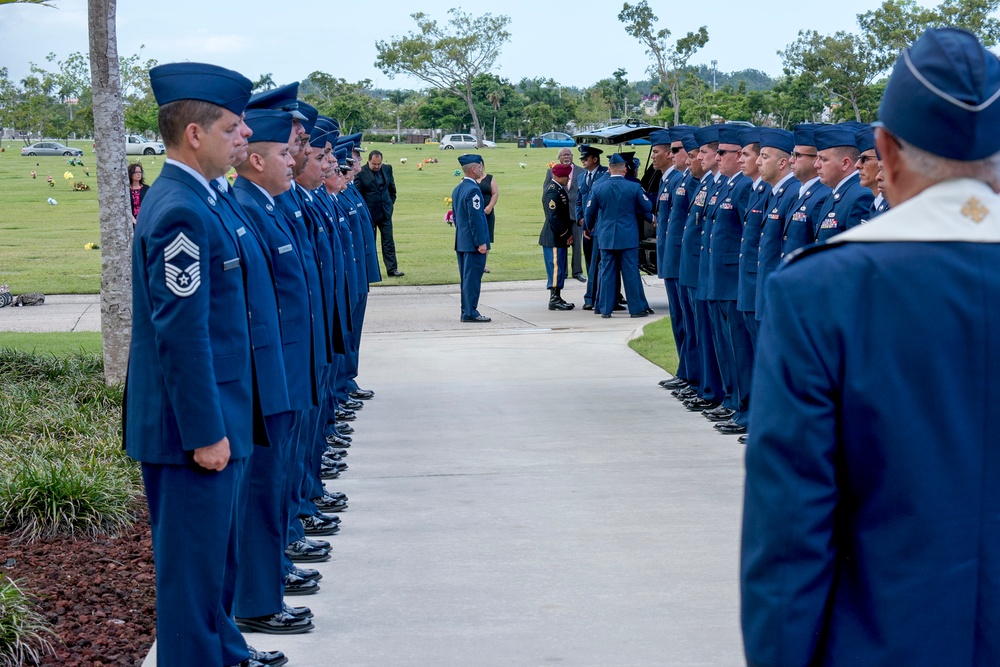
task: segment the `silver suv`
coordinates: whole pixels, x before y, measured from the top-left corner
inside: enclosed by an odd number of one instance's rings
[[[448,149],[472,149],[476,148],[476,141],[475,137],[469,134],[451,134],[443,136],[439,148],[443,150]],[[487,148],[496,148],[496,143],[483,139],[483,145]]]

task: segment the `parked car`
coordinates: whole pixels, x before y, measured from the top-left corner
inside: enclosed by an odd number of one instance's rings
[[[80,149],[69,147],[58,142],[50,141],[43,141],[21,149],[21,156],[82,156],[84,152]]]
[[[439,148],[443,150],[460,149],[476,149],[476,141],[475,137],[469,134],[450,134],[445,136],[441,139]],[[483,140],[483,146],[487,148],[495,148],[496,144],[493,141]]]
[[[165,153],[165,147],[163,143],[149,141],[139,135],[128,135],[126,139],[126,155],[153,155]]]
[[[573,147],[576,145],[572,136],[563,132],[549,132],[543,134],[538,137],[545,148],[550,148],[555,147],[559,148],[564,147]]]

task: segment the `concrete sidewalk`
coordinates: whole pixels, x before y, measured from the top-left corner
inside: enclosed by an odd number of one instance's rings
[[[734,437],[719,436],[700,415],[688,412],[655,383],[667,375],[631,351],[626,340],[651,319],[601,318],[581,309],[583,285],[573,282],[563,294],[578,307],[569,313],[548,311],[543,283],[494,283],[484,286],[481,311],[494,319],[486,325],[461,324],[456,286],[417,288],[379,287],[370,296],[362,359],[362,384],[378,393],[359,414],[347,472],[327,485],[350,496],[340,535],[333,536],[334,559],[317,567],[324,575],[319,595],[287,599],[314,609],[316,630],[288,638],[250,633],[248,640],[259,649],[283,649],[293,666],[526,666],[557,664],[578,666],[743,665],[738,618],[738,550],[743,474],[743,448]],[[659,318],[668,311],[661,281],[645,277],[648,297]],[[0,330],[13,320],[0,308]]]

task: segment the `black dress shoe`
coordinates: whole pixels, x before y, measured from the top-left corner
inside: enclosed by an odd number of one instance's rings
[[[242,632],[259,632],[279,635],[302,634],[315,628],[309,619],[298,618],[281,611],[269,616],[246,618],[235,617],[235,623]]]
[[[342,435],[348,435],[354,433],[355,429],[348,424],[344,423],[337,423],[334,428],[337,432]]]
[[[359,400],[349,398],[349,399],[339,404],[342,409],[353,411],[361,410],[365,407],[363,402]]]
[[[356,413],[352,410],[346,410],[342,408],[337,408],[334,412],[335,417],[337,421],[354,421],[356,418]]]
[[[575,308],[575,304],[568,303],[563,300],[559,299],[550,300],[548,304],[548,309],[551,310],[567,311]]]
[[[611,318],[611,315],[609,314],[601,314],[601,318],[606,318],[604,319]]]
[[[689,386],[689,382],[683,378],[675,377],[670,379],[661,381],[659,385],[669,390],[682,389]]]
[[[349,395],[352,399],[359,400],[368,400],[373,399],[375,395],[374,391],[359,388],[349,393]]]
[[[326,521],[315,516],[311,516],[301,520],[303,525],[304,531],[306,535],[326,536],[336,534],[340,529],[338,525],[331,521]]]
[[[678,390],[674,390],[670,393],[680,400],[686,400],[697,397],[697,393],[694,388],[689,386],[683,389]]]
[[[462,317],[461,320],[462,322],[477,323],[486,323],[491,321],[491,318],[481,315],[473,317]]]
[[[402,277],[406,274],[403,274],[405,273],[398,270],[392,270],[387,272],[387,275],[391,277]]]
[[[748,429],[744,426],[734,422],[733,422],[720,425],[717,430],[721,433],[730,435],[735,434],[745,434]]]
[[[308,537],[303,537],[300,541],[313,548],[317,548],[329,550],[331,546],[330,542],[323,540],[316,539]]]
[[[291,574],[303,579],[317,582],[322,580],[323,576],[317,569],[293,567]]]
[[[342,448],[350,448],[351,440],[342,435],[336,434],[326,435],[325,439],[329,446],[332,446]]]
[[[741,444],[747,444],[748,440],[748,434],[744,434],[739,436],[738,441]]]
[[[321,464],[320,469],[318,477],[322,480],[336,479],[340,477],[340,472],[335,468]]]
[[[593,304],[587,304],[585,303],[582,308],[584,310],[590,311],[594,310],[594,308]]]
[[[719,421],[713,424],[713,428],[717,430],[725,426],[730,425],[734,425],[737,423],[733,419],[729,419],[724,421]],[[703,415],[706,413],[702,413]]]
[[[587,279],[582,273],[580,274],[574,274],[574,278],[579,281],[583,283],[587,283]]]
[[[283,611],[286,613],[299,618],[313,618],[313,614],[308,606],[291,606],[284,602],[283,603]]]
[[[699,412],[717,407],[717,404],[699,397],[697,397],[684,402],[684,407],[691,411]]]
[[[339,460],[347,456],[350,453],[345,449],[340,449],[328,444],[325,448],[324,453],[325,455]]]
[[[346,501],[334,497],[328,494],[324,494],[324,496],[313,498],[312,501],[319,510],[326,512],[338,512],[342,511],[348,507]]]
[[[652,308],[648,307],[643,311],[648,315],[656,314],[655,313],[655,312]]]
[[[280,651],[264,651],[258,650],[253,647],[248,645],[247,647],[250,652],[250,660],[254,660],[263,665],[270,667],[280,667],[288,663],[288,658]]]
[[[703,411],[703,416],[710,421],[717,422],[724,422],[730,420],[735,413],[731,410],[721,407]]]
[[[319,592],[320,586],[314,581],[304,580],[288,572],[284,578],[284,595],[288,596],[301,595],[310,595]]]
[[[322,548],[309,545],[304,539],[291,543],[285,550],[285,554],[294,562],[322,562],[329,561],[331,558],[329,547]]]
[[[622,303],[616,303],[613,309],[615,311],[623,311],[627,310],[627,306]]]
[[[647,317],[648,313],[645,311],[640,311],[642,312],[634,313],[630,314],[630,317],[635,318]]]

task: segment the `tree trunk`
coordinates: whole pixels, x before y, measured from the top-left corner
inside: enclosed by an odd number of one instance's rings
[[[131,252],[132,230],[127,214],[130,204],[126,191],[127,185],[124,122],[116,31],[116,0],[88,0],[89,40],[97,169],[101,251],[102,255],[101,314],[103,353],[106,383],[124,382],[127,368],[132,318],[131,293]]]
[[[396,119],[397,123],[396,134],[396,142],[397,144],[401,142],[401,115],[399,107],[397,107]]]
[[[674,114],[674,124],[675,126],[680,124],[680,113],[679,106],[680,102],[679,97],[679,84],[671,87],[671,96]]]
[[[466,86],[466,93],[464,97],[470,111],[475,129],[476,143],[477,148],[483,148],[483,136],[481,124],[475,109],[471,86]]]

